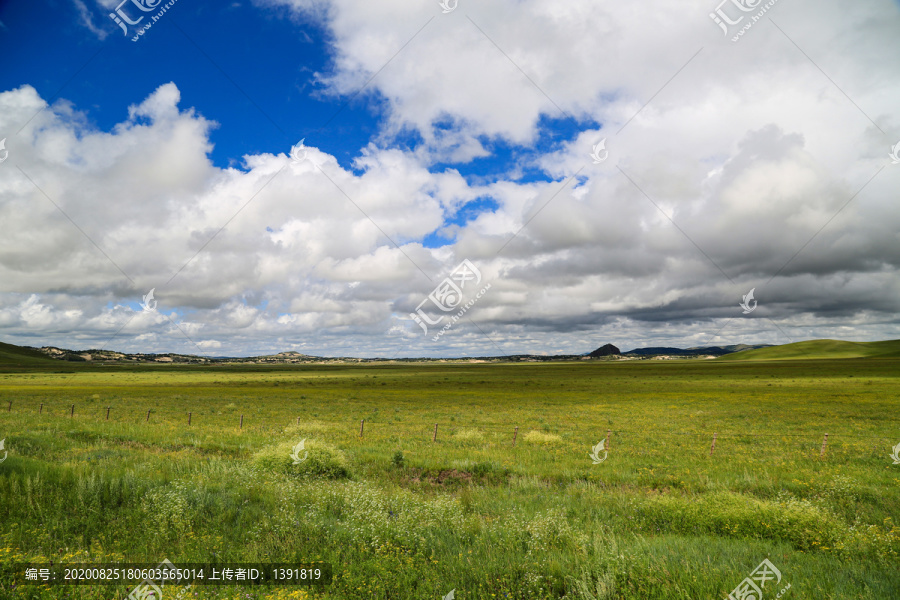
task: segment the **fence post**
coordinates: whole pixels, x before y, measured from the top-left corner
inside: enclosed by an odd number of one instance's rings
[[[823,458],[826,450],[826,447],[828,438],[828,434],[826,433],[825,432],[820,454],[820,458]]]
[[[517,435],[519,427],[517,426],[516,426],[514,431],[513,444],[514,446],[516,443]]]
[[[712,444],[710,450],[710,456],[712,456],[714,451],[717,437],[717,433],[715,431],[714,434]]]
[[[608,429],[607,431],[605,447],[605,450],[608,451],[610,450],[610,443],[611,431]]]
[[[192,414],[190,411],[188,414],[188,424],[190,427],[191,423]]]
[[[152,410],[148,409],[146,420],[145,422],[149,422],[150,415],[151,411]]]
[[[71,408],[70,417],[74,417],[74,411],[75,405],[72,405]]]
[[[434,428],[433,441],[434,442],[436,442],[436,440],[438,429],[438,424],[436,423]]]
[[[11,412],[12,401],[9,401],[8,412]]]
[[[360,429],[360,434],[359,432],[360,437],[363,437],[364,429],[364,420],[361,420]]]
[[[42,402],[40,405],[39,414],[42,414],[43,404]]]
[[[240,429],[242,429],[243,425],[243,423],[244,415],[241,415],[240,420]]]
[[[106,420],[109,420],[109,416],[110,408],[112,407],[107,407],[106,412]]]
[[[300,418],[298,415],[297,420],[297,424],[299,427],[300,423]]]

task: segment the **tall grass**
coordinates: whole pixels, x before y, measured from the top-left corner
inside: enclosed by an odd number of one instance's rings
[[[331,562],[335,573],[333,584],[321,589],[195,587],[193,598],[441,598],[454,588],[456,598],[631,599],[724,597],[767,556],[791,585],[787,598],[878,599],[900,597],[899,470],[886,455],[898,440],[898,362],[835,361],[824,365],[704,364],[453,365],[243,370],[8,374],[0,378],[0,399],[15,399],[13,412],[0,412],[0,434],[10,455],[0,466],[0,598],[124,598],[128,587],[12,588],[11,565],[17,561],[108,562]],[[612,429],[609,459],[594,466],[587,452]],[[302,438],[309,455],[297,464],[289,455]],[[824,431],[830,434],[825,458],[818,457]],[[714,455],[708,454],[713,430],[719,434]],[[366,419],[364,437],[359,437],[359,420]]]

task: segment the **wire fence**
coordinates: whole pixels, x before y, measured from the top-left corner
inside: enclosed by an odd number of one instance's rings
[[[769,429],[765,433],[716,429],[692,431],[676,431],[669,429],[643,428],[639,430],[597,426],[585,423],[580,427],[570,422],[560,421],[555,427],[545,423],[525,423],[520,424],[474,420],[468,423],[453,421],[447,422],[371,419],[328,421],[298,416],[283,425],[295,425],[300,427],[314,423],[317,427],[327,426],[339,431],[348,427],[360,439],[370,436],[401,431],[406,435],[411,431],[420,431],[423,441],[428,438],[434,443],[472,431],[508,436],[510,445],[515,446],[530,432],[587,435],[588,430],[595,439],[603,439],[606,451],[610,450],[613,443],[620,445],[624,442],[665,437],[700,438],[709,442],[709,455],[715,454],[717,444],[725,440],[742,440],[792,438],[816,444],[821,443],[820,456],[824,458],[828,446],[837,442],[861,440],[887,442],[889,448],[893,445],[891,436],[830,430],[810,431],[781,431]],[[191,411],[162,413],[151,407],[146,412],[134,410],[133,406],[127,409],[127,420],[151,426],[159,422],[160,416],[168,423],[182,421],[185,427],[195,431],[210,425],[217,428],[233,426],[235,430],[241,431],[256,424],[257,419],[241,413],[225,415]],[[76,404],[40,403],[36,406],[17,406],[17,412],[28,412],[49,417],[84,418],[86,414],[101,422],[109,421],[112,414],[116,423],[123,422],[113,406],[98,407],[93,404],[80,407]],[[14,401],[9,400],[5,412],[13,413]],[[261,418],[265,427],[272,427],[271,419]],[[895,424],[900,432],[900,423]],[[900,433],[896,437],[900,441]]]

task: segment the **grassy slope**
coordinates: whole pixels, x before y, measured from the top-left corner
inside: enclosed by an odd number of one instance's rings
[[[719,357],[718,361],[750,361],[824,359],[875,358],[895,358],[900,357],[900,340],[894,340],[874,342],[854,342],[827,339],[800,342],[767,348],[744,351]]]
[[[4,370],[28,368],[50,367],[57,366],[65,366],[71,363],[65,363],[49,358],[38,351],[18,346],[0,342],[0,369]]]

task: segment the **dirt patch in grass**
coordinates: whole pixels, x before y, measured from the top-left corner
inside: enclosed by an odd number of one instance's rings
[[[466,484],[471,484],[475,479],[472,473],[465,471],[454,469],[445,469],[438,471],[429,471],[419,468],[408,468],[401,479],[401,484],[412,485],[425,485],[447,487],[457,487]]]

